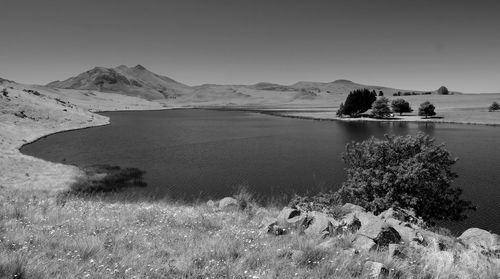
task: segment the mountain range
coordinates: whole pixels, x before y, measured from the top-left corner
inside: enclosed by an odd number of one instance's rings
[[[319,82],[301,81],[291,85],[283,85],[266,82],[262,82],[252,85],[226,85],[206,84],[198,86],[189,86],[168,77],[151,72],[141,65],[130,67],[122,65],[114,68],[97,67],[65,80],[52,82],[46,85],[52,88],[90,90],[115,93],[139,97],[150,100],[157,100],[177,98],[194,99],[201,101],[205,99],[246,97],[250,91],[267,92],[285,92],[292,93],[292,97],[299,98],[312,99],[319,94],[345,94],[357,89],[366,88],[370,90],[381,91],[391,95],[397,92],[422,92],[417,90],[397,89],[383,86],[365,85],[342,79],[331,82]]]

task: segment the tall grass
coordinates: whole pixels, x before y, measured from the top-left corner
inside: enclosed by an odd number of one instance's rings
[[[139,199],[131,202],[130,197],[120,201],[120,193],[90,198],[66,195],[64,202],[58,202],[56,197],[49,194],[3,189],[0,193],[0,278],[66,278],[362,278],[361,270],[365,261],[370,260],[383,262],[390,271],[390,278],[456,278],[495,278],[497,265],[480,253],[473,253],[457,246],[450,246],[446,252],[428,248],[412,252],[404,259],[389,259],[386,251],[353,253],[350,246],[353,236],[348,233],[331,238],[331,248],[325,249],[317,245],[324,241],[295,233],[278,237],[267,234],[260,229],[262,218],[277,216],[277,209],[254,206],[236,211],[220,211],[202,204],[189,205],[163,201]],[[250,201],[249,195],[240,195]]]

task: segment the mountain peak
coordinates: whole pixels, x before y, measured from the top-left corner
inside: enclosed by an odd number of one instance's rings
[[[50,82],[48,86],[56,88],[60,88],[86,90],[95,90],[103,92],[111,92],[134,96],[142,97],[148,99],[163,99],[183,95],[193,90],[188,86],[167,77],[161,76],[148,71],[141,65],[139,64],[131,68],[124,65],[113,68],[96,67],[77,76],[61,81]]]
[[[147,69],[143,66],[139,64],[135,66],[134,69],[141,70],[145,70]]]
[[[336,80],[332,83],[353,83],[352,81],[345,79],[339,79],[337,80]]]

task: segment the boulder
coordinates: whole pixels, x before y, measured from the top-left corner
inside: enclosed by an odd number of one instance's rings
[[[376,244],[371,238],[361,235],[357,235],[352,244],[355,249],[359,251],[370,251],[376,248]]]
[[[404,251],[404,246],[399,244],[394,244],[392,243],[388,245],[388,259],[391,260],[395,259],[397,258],[402,259],[406,258],[406,255]]]
[[[308,213],[305,222],[305,227],[304,233],[307,235],[317,237],[317,236],[321,237],[325,237],[333,232],[333,225],[330,220],[330,217],[324,213],[314,211]]]
[[[391,219],[399,221],[399,224],[407,226],[415,227],[416,228],[424,225],[425,224],[423,220],[421,218],[417,218],[416,215],[413,210],[404,209],[398,208],[389,208],[378,215],[378,217],[384,220]]]
[[[346,233],[348,232],[353,233],[359,230],[362,226],[361,222],[357,217],[355,213],[349,213],[348,215],[344,216],[344,217],[339,223],[339,224],[336,229],[336,232],[341,234]]]
[[[305,218],[306,218],[306,215],[299,210],[294,208],[293,208],[286,207],[282,209],[277,218],[277,224],[282,227],[287,228],[294,228],[298,229],[302,224],[303,223]]]
[[[225,197],[219,201],[219,209],[224,210],[232,209],[236,209],[240,206],[238,206],[238,201],[235,199],[231,197]]]
[[[480,248],[486,250],[500,250],[500,236],[482,229],[476,228],[470,228],[463,232],[458,238],[462,242],[467,246]]]
[[[385,223],[380,221],[375,221],[365,225],[361,227],[361,228],[357,233],[358,235],[362,235],[367,237],[371,239],[380,247],[387,247],[389,244],[394,243],[396,244],[401,243],[401,237],[399,233],[392,227]]]
[[[277,222],[276,218],[265,218],[262,222],[261,224],[261,228],[263,232],[277,236],[287,234],[288,230],[278,225]]]
[[[382,263],[370,261],[366,261],[363,266],[363,268],[362,273],[364,277],[362,278],[380,278],[388,275],[388,271],[384,266]]]
[[[349,203],[346,203],[341,207],[342,211],[349,213],[358,212],[365,212],[365,209],[363,207]]]

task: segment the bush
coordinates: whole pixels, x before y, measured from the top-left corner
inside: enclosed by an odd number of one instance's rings
[[[389,103],[389,100],[387,98],[383,97],[381,97],[374,102],[372,108],[372,115],[375,117],[379,118],[383,118],[391,115],[391,110],[388,103]]]
[[[76,182],[70,185],[70,191],[77,193],[87,193],[106,192],[117,191],[127,187],[135,186],[138,187],[144,187],[148,185],[141,179],[145,173],[145,171],[135,168],[127,168],[123,169],[118,166],[102,165],[93,165],[95,166],[88,167],[84,169],[84,175],[78,178]]]
[[[447,95],[449,94],[449,90],[444,86],[441,86],[437,91],[437,93],[443,95]]]
[[[500,110],[500,105],[496,102],[494,102],[490,105],[489,110],[490,112],[498,110]]]
[[[435,220],[461,220],[465,218],[465,212],[474,208],[471,203],[460,199],[462,189],[451,187],[452,180],[458,176],[451,171],[451,167],[457,160],[450,157],[450,153],[441,145],[435,145],[434,140],[422,134],[415,136],[386,136],[385,141],[372,138],[359,143],[354,142],[346,146],[346,150],[342,157],[347,166],[347,180],[337,192],[342,202],[350,202],[361,206],[377,214],[391,207],[413,210],[417,216],[430,223]]]
[[[361,90],[355,90],[349,93],[347,97],[341,112],[342,115],[357,116],[362,113],[370,109],[373,103],[376,99],[376,91],[370,91],[367,89],[363,89]]]
[[[401,115],[405,112],[411,112],[413,111],[410,106],[409,102],[403,99],[399,98],[400,99],[396,99],[391,102],[391,106],[394,112],[398,113]]]
[[[425,101],[425,102],[421,104],[419,110],[418,114],[419,116],[423,116],[426,118],[428,118],[428,116],[432,116],[436,115],[434,105],[429,102],[430,101]]]

